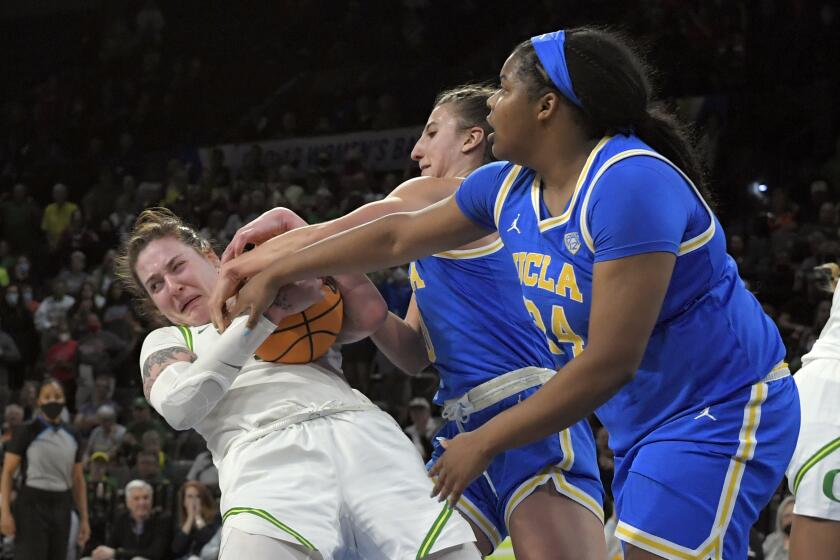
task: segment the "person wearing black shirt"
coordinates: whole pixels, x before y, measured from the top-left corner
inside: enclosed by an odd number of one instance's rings
[[[39,412],[32,421],[20,426],[6,448],[0,486],[0,529],[4,535],[15,538],[15,558],[30,560],[62,560],[66,559],[74,498],[79,513],[80,521],[79,545],[83,547],[89,538],[90,530],[88,519],[86,488],[81,461],[82,452],[77,438],[61,420],[61,413],[65,406],[65,396],[61,385],[56,380],[49,380],[40,387],[37,403]],[[23,478],[13,513],[11,506],[12,476],[20,465]]]
[[[125,494],[127,511],[118,516],[114,522],[105,545],[96,546],[91,555],[91,560],[119,560],[140,557],[150,560],[166,560],[169,556],[170,543],[172,539],[171,517],[161,512],[154,512],[152,508],[152,487],[143,480],[133,480],[126,485]]]
[[[196,481],[189,481],[183,484],[179,492],[180,513],[179,526],[175,533],[172,543],[172,551],[176,559],[187,559],[200,555],[205,544],[210,541],[221,525],[221,517],[209,490],[204,484]]]

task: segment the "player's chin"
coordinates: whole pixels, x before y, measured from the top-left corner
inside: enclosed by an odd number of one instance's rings
[[[184,324],[191,326],[197,326],[207,324],[211,322],[211,319],[209,309],[205,304],[187,312],[184,318]]]

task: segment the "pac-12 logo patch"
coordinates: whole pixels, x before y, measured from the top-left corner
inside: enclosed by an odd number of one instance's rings
[[[564,238],[564,242],[567,249],[572,255],[576,254],[580,248],[581,244],[579,234],[578,232],[571,232],[565,234]]]

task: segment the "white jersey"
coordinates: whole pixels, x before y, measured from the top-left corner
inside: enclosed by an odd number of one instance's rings
[[[157,351],[186,347],[198,356],[196,362],[169,365],[158,377],[151,393],[151,402],[165,402],[154,393],[172,387],[176,376],[188,381],[184,374],[208,355],[219,354],[219,370],[230,370],[223,377],[224,392],[214,394],[210,389],[223,386],[207,382],[214,404],[208,413],[191,425],[206,439],[219,473],[223,525],[221,558],[236,557],[236,546],[231,544],[231,534],[259,535],[289,542],[319,554],[324,560],[351,558],[402,560],[423,558],[447,548],[475,541],[468,522],[430,496],[432,484],[413,445],[393,419],[348,385],[340,372],[338,353],[331,353],[315,364],[289,365],[265,362],[250,357],[241,368],[222,360],[230,359],[238,365],[274,326],[266,323],[254,330],[245,344],[232,327],[220,336],[211,325],[196,327],[167,327],[156,330],[145,339],[141,355],[141,367]],[[224,347],[231,340],[248,348],[239,356],[225,354]],[[176,399],[159,406],[178,416]],[[212,379],[201,372],[193,378]]]
[[[802,365],[804,366],[816,359],[831,359],[840,360],[840,283],[834,292],[831,309],[830,316],[823,328],[818,339],[808,353],[802,357]]]
[[[340,353],[331,349],[326,355],[316,362],[304,365],[291,365],[262,361],[254,357],[247,361],[229,389],[208,415],[195,425],[194,429],[204,437],[217,466],[229,447],[240,439],[252,436],[288,417],[306,412],[326,412],[332,409],[339,410],[347,406],[371,404],[368,399],[350,387],[342,375]],[[140,357],[141,372],[148,357],[158,351],[175,347],[187,348],[199,356],[211,349],[221,336],[211,324],[195,327],[164,327],[151,332],[144,341]]]

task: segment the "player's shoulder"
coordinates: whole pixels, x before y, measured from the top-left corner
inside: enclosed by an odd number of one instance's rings
[[[472,171],[467,177],[465,183],[468,182],[471,184],[478,183],[498,184],[509,178],[511,174],[520,174],[524,168],[511,162],[505,161],[496,161],[486,164]]]
[[[456,190],[463,180],[461,177],[435,177],[423,176],[409,179],[398,186],[388,195],[388,198],[401,198],[407,200],[416,200],[420,202],[425,206],[439,201],[449,197]]]
[[[146,357],[155,352],[164,348],[183,347],[192,350],[192,341],[196,333],[196,327],[178,326],[172,325],[158,328],[150,332],[144,339],[141,349],[141,364]]]

